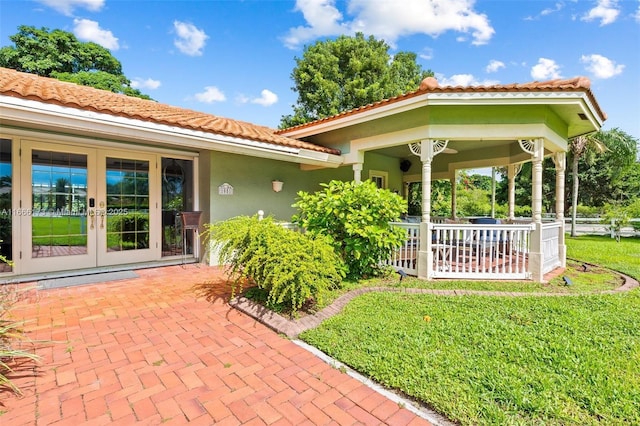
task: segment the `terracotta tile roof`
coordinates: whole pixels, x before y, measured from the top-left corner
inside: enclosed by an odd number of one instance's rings
[[[277,134],[275,129],[246,122],[225,118],[142,99],[48,78],[0,67],[0,95],[25,99],[72,108],[139,120],[209,133],[241,138],[282,146],[305,149],[332,154],[341,154],[338,150],[324,147]]]
[[[585,92],[602,120],[606,120],[607,116],[601,109],[590,89],[590,80],[586,77],[578,77],[570,79],[559,79],[541,82],[535,81],[530,83],[484,86],[440,86],[434,77],[426,77],[418,89],[414,91],[357,108],[329,117],[279,131],[278,133],[285,134],[290,131],[309,127],[341,118],[356,115],[363,112],[429,93],[468,93],[513,92],[571,92],[580,91]]]

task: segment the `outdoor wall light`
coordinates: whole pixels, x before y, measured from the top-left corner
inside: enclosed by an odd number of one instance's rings
[[[281,192],[283,187],[283,182],[278,180],[273,180],[272,183],[272,188],[274,192]]]

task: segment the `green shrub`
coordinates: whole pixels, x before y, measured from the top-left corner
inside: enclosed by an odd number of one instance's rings
[[[490,194],[479,188],[470,188],[466,190],[459,191],[457,195],[457,209],[458,215],[463,217],[476,216],[485,216],[491,214],[491,209]]]
[[[244,283],[248,281],[267,291],[269,304],[284,304],[294,312],[311,299],[320,302],[325,291],[339,286],[344,276],[343,264],[325,237],[303,234],[283,228],[270,218],[260,220],[256,217],[242,216],[209,225],[205,237],[218,252],[220,263],[228,265],[228,273],[232,279],[232,290],[234,294],[242,290]]]
[[[597,207],[590,206],[586,206],[581,204],[578,204],[576,211],[576,213],[578,217],[589,218],[593,218],[598,217],[601,213],[601,209]]]
[[[390,257],[393,250],[401,246],[406,237],[405,230],[391,226],[390,222],[397,221],[406,210],[406,203],[400,196],[387,190],[378,189],[371,180],[359,183],[353,182],[332,181],[328,184],[322,184],[324,190],[311,194],[299,191],[297,202],[293,205],[299,210],[299,214],[293,217],[294,222],[311,234],[329,236],[336,251],[341,256],[348,268],[347,276],[351,279],[358,279],[362,277],[379,275],[383,272],[382,262]]]
[[[525,206],[516,205],[514,211],[514,215],[517,217],[531,217],[532,213],[531,208],[529,205]]]

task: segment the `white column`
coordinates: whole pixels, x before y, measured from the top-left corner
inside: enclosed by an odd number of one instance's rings
[[[491,167],[492,175],[491,196],[491,217],[495,219],[495,215],[496,193],[496,171],[495,167]]]
[[[555,165],[556,173],[556,221],[561,223],[558,239],[558,251],[561,264],[561,267],[566,267],[566,253],[565,230],[565,219],[564,215],[565,201],[565,181],[566,159],[566,152],[559,152],[554,155],[553,160]]]
[[[536,282],[542,282],[544,278],[543,268],[544,266],[544,257],[542,239],[542,189],[544,146],[543,139],[540,138],[533,140],[532,153],[532,218],[535,225],[535,229],[531,237],[531,248],[529,260],[529,268],[532,279]]]
[[[430,211],[431,211],[431,164],[434,156],[445,150],[449,140],[423,140],[419,143],[410,143],[409,147],[412,153],[419,156],[422,162],[422,211],[420,227],[420,245],[418,255],[417,269],[418,277],[422,279],[431,279],[433,276],[433,254],[431,248],[432,243],[431,234]]]
[[[450,178],[451,192],[451,218],[456,221],[457,215],[457,170],[454,170],[452,177]]]
[[[425,279],[431,279],[433,272],[433,255],[431,247],[432,244],[430,224],[431,201],[431,167],[434,154],[434,140],[421,140],[420,155],[422,163],[422,217],[420,227],[420,243],[417,268],[418,278]]]
[[[566,152],[559,152],[554,155],[553,159],[556,171],[556,205],[556,220],[564,222],[565,194],[565,181],[566,159]]]
[[[361,163],[356,163],[352,165],[354,176],[353,180],[358,183],[362,182],[362,176],[363,164]]]
[[[516,169],[516,165],[510,164],[507,169],[508,183],[508,218],[512,221],[515,217],[515,179],[517,175]]]
[[[421,205],[422,209],[422,222],[426,223],[430,223],[431,199],[431,167],[432,157],[425,156],[425,158],[421,158],[422,162],[422,201]],[[429,144],[431,141],[423,141],[423,153],[425,150],[425,144]]]
[[[535,223],[542,223],[542,206],[543,166],[544,148],[542,139],[535,139],[532,158],[532,218]]]

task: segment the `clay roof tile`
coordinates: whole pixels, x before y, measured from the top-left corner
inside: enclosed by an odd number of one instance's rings
[[[72,108],[128,118],[203,132],[247,139],[282,146],[298,148],[339,155],[338,150],[290,138],[277,134],[277,130],[242,121],[230,119],[134,97],[70,83],[0,67],[0,95],[25,99]]]

